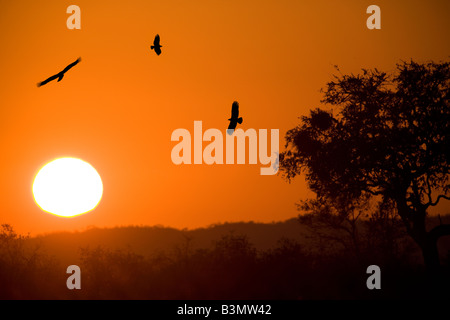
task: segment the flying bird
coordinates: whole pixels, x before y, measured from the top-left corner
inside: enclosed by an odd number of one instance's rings
[[[243,118],[241,117],[239,117],[239,103],[236,101],[234,101],[232,105],[231,118],[227,119],[230,121],[227,131],[227,132],[230,136],[234,131],[237,125],[237,123],[242,124],[243,120]]]
[[[160,37],[158,33],[155,37],[153,44],[151,47],[151,49],[155,51],[155,53],[159,56],[161,53],[161,48],[162,46],[160,44]]]
[[[43,81],[38,83],[37,86],[40,87],[48,83],[49,82],[55,80],[56,78],[58,82],[62,80],[64,76],[65,73],[81,61],[81,57],[74,62],[70,64],[66,67],[60,72],[54,75]]]

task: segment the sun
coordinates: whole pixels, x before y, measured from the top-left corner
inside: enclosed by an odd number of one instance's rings
[[[34,180],[32,190],[35,201],[40,208],[45,211],[52,214],[63,217],[73,217],[85,213],[94,209],[100,201],[103,193],[103,185],[99,173],[88,163],[76,158],[65,157],[67,158],[59,158],[48,163],[39,170]]]

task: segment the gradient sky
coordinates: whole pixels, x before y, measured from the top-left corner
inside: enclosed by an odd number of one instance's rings
[[[168,1],[53,1],[18,1],[0,1],[0,223],[10,223],[18,232],[35,234],[59,230],[82,230],[90,226],[107,227],[126,225],[161,225],[179,228],[195,228],[228,221],[246,221],[269,222],[283,220],[297,216],[295,202],[312,196],[301,176],[290,184],[278,176],[259,176],[260,165],[173,165],[170,151],[176,143],[170,140],[172,131],[183,127],[193,132],[193,120],[203,120],[203,128],[227,128],[232,101],[239,101],[241,114],[244,118],[243,129],[280,129],[280,147],[286,132],[298,123],[297,117],[307,114],[310,109],[320,106],[320,91],[335,73],[334,64],[344,73],[358,73],[362,67],[393,71],[397,62],[412,59],[419,62],[448,60],[450,49],[448,38],[450,1],[293,1],[242,0]],[[49,161],[62,156],[77,157],[92,164],[102,177],[104,188],[103,200],[93,212],[73,218],[62,218],[43,212],[34,202],[31,190],[33,179],[40,168]],[[81,55],[83,61],[67,73],[63,80],[37,88],[36,83],[61,70]],[[68,30],[66,8],[72,3],[81,7],[81,30]],[[381,7],[381,30],[368,30],[366,9],[371,3]],[[149,48],[156,34],[160,34],[163,53],[158,57]],[[448,203],[442,210],[449,211]]]

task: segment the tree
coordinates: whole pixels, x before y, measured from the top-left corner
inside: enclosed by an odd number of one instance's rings
[[[376,70],[362,70],[362,74],[338,75],[321,91],[325,94],[321,102],[338,108],[336,113],[318,108],[310,111],[310,115],[301,118],[301,124],[286,133],[286,151],[280,155],[280,169],[288,180],[304,172],[309,188],[318,195],[314,201],[314,207],[323,209],[331,205],[338,214],[345,217],[358,211],[370,201],[382,204],[392,202],[408,233],[421,249],[426,267],[432,273],[440,269],[437,241],[441,236],[450,235],[450,225],[442,224],[427,231],[426,220],[429,208],[435,206],[444,199],[449,200],[450,112],[449,104],[450,84],[449,62],[437,63],[432,62],[421,64],[412,61],[399,63],[396,70],[392,75]]]

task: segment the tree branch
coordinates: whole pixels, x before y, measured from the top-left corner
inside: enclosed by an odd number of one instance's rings
[[[434,203],[430,203],[430,206],[436,206],[441,198],[443,198],[447,200],[450,200],[450,197],[446,195],[439,195]]]
[[[432,193],[431,191],[431,187],[429,179],[429,175],[427,173],[426,177],[427,191],[425,193],[427,194],[429,201],[427,205],[427,207],[431,204],[433,203],[431,193]]]

